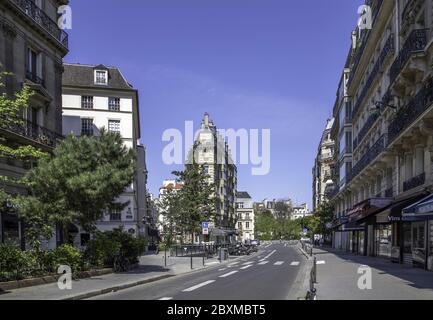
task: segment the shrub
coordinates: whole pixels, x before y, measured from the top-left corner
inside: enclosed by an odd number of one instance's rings
[[[0,281],[18,280],[22,279],[32,274],[37,268],[37,261],[35,255],[30,252],[23,251],[18,247],[16,245],[0,244]]]
[[[140,236],[136,237],[126,232],[122,228],[118,228],[113,230],[114,231],[107,232],[109,236],[117,241],[120,245],[120,250],[119,254],[124,257],[128,259],[131,264],[137,263],[140,255],[144,252],[147,242],[145,238]]]
[[[73,273],[79,272],[81,268],[82,256],[81,252],[73,246],[68,244],[65,244],[58,247],[52,251],[50,259],[52,259],[53,263],[54,271],[56,271],[60,265],[66,265],[71,267]]]
[[[114,255],[120,252],[120,243],[111,237],[106,233],[99,232],[96,235],[95,239],[91,240],[87,243],[86,248],[84,255],[84,259],[90,266],[97,267],[103,267],[109,265]]]

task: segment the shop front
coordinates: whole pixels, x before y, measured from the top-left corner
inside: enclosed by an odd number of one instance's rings
[[[364,201],[358,204],[348,213],[349,221],[346,228],[351,229],[352,233],[351,252],[361,255],[366,255],[387,254],[388,249],[386,240],[389,234],[386,228],[381,228],[375,229],[372,217],[378,212],[390,204],[392,200],[387,198],[373,198]]]
[[[423,268],[428,270],[433,271],[433,195],[429,195],[421,200],[404,209],[403,208],[402,220],[404,220],[405,235],[404,244],[407,250],[411,252],[412,264],[415,266]]]

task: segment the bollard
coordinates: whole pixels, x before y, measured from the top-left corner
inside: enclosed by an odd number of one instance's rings
[[[317,260],[315,256],[314,258],[314,263],[313,267],[314,271],[314,283],[317,283]]]

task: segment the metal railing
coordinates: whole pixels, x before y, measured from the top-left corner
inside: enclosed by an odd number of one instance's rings
[[[25,14],[29,17],[46,31],[52,36],[60,43],[66,48],[68,48],[68,34],[63,30],[59,28],[58,24],[54,21],[41,9],[31,0],[8,0],[16,6]]]
[[[40,126],[30,121],[26,120],[21,120],[9,122],[2,119],[0,119],[0,129],[2,129],[19,135],[30,139],[41,144],[54,148],[64,137],[61,135],[46,128]]]
[[[428,29],[418,29],[412,31],[405,42],[398,56],[392,65],[390,69],[390,83],[392,84],[400,73],[405,65],[408,61],[412,54],[423,51],[427,43],[427,33]]]
[[[28,71],[26,73],[26,78],[36,84],[43,85],[41,86],[45,87],[45,83],[44,79],[43,79],[36,75],[38,74]]]
[[[404,192],[415,188],[424,184],[426,179],[426,177],[425,173],[423,173],[419,175],[412,178],[408,180],[403,183],[403,190]]]

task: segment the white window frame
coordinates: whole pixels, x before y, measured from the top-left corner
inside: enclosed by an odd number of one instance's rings
[[[99,85],[108,85],[108,71],[106,70],[95,70],[94,73],[94,84]],[[105,83],[100,83],[96,80],[98,79],[97,74],[99,73],[104,73],[105,75]]]
[[[107,127],[109,132],[121,133],[121,120],[119,119],[108,119],[108,122]],[[114,122],[118,123],[118,131],[114,131],[110,130],[110,123],[114,123]]]

